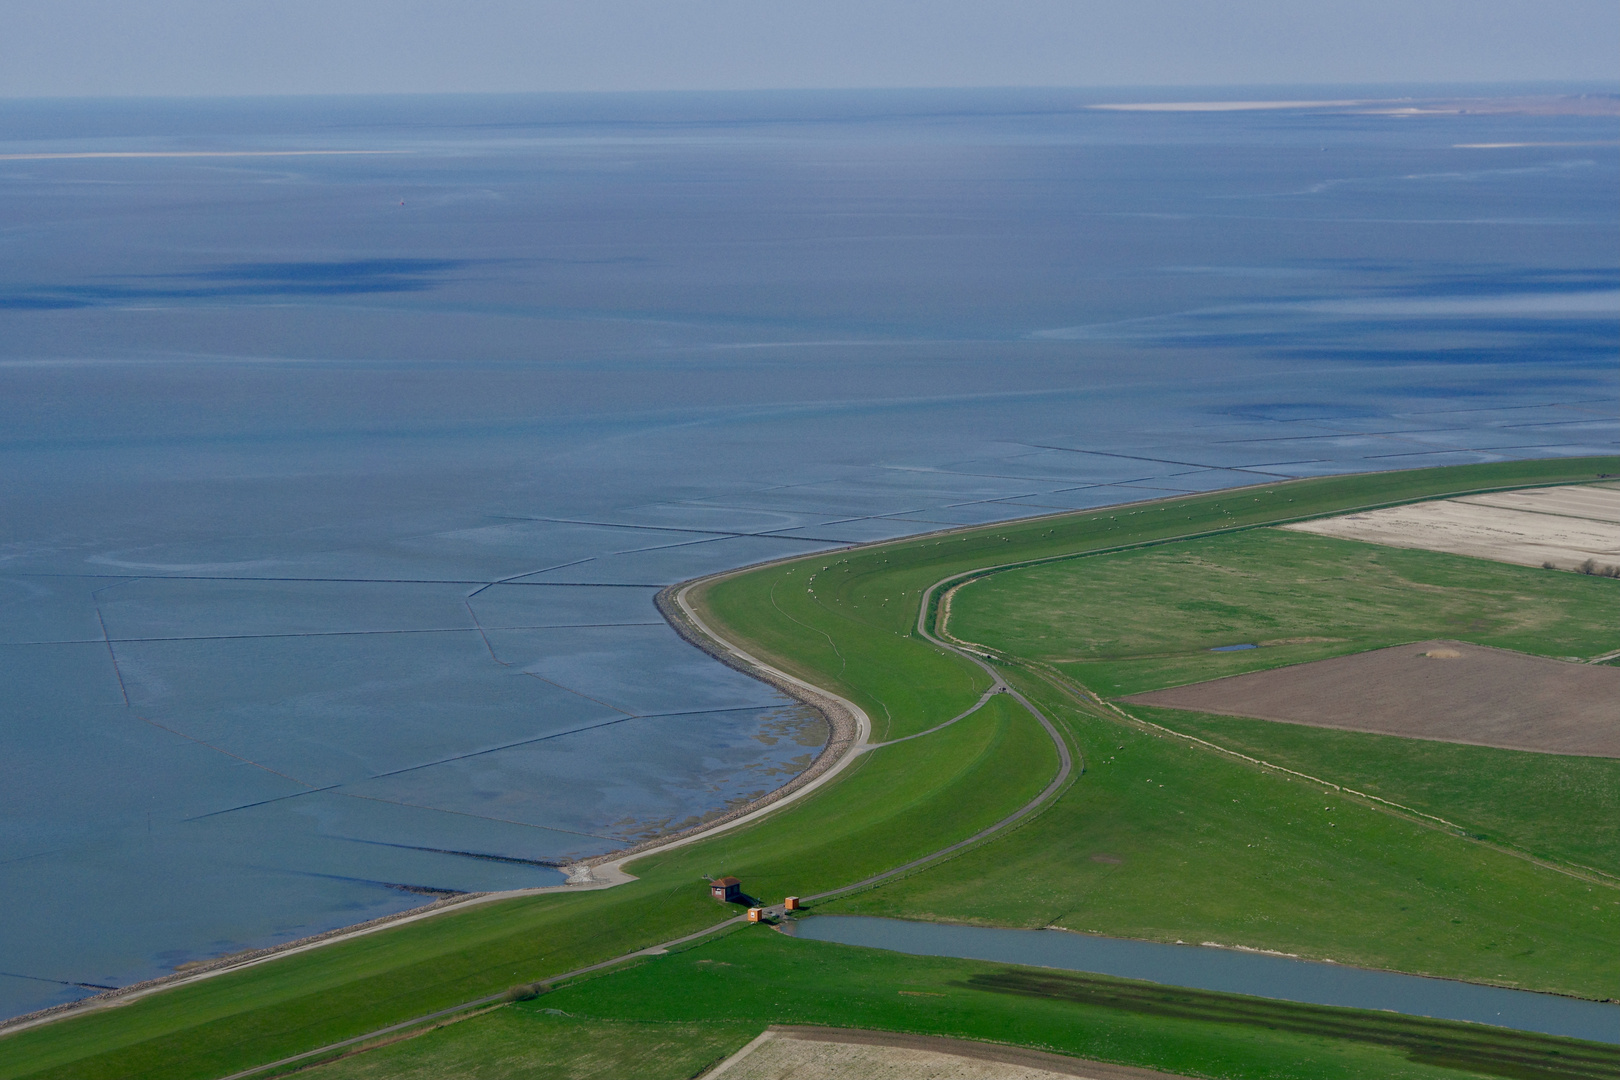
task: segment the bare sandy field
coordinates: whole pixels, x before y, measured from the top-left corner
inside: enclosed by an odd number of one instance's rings
[[[1064,1080],[1078,1076],[1095,1080],[1175,1080],[1169,1074],[1117,1065],[1086,1061],[1024,1049],[947,1038],[833,1028],[774,1026],[703,1076],[705,1080],[952,1080]]]
[[[1130,696],[1129,702],[1186,710],[1434,740],[1558,754],[1620,758],[1620,668],[1572,663],[1452,641],[1427,641]]]
[[[1418,548],[1533,566],[1549,563],[1560,569],[1576,569],[1590,559],[1599,570],[1620,564],[1620,485],[1606,484],[1524,490],[1421,503],[1283,526],[1291,530],[1401,547]]]

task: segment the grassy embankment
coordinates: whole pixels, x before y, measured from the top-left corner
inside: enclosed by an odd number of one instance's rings
[[[427,1033],[369,1048],[302,1074],[310,1080],[628,1080],[689,1080],[759,1035],[764,1026],[749,1018],[675,1022],[560,1015],[546,1005],[503,1005]]]
[[[732,872],[763,895],[831,888],[959,839],[1017,806],[1049,779],[1056,759],[1032,720],[1005,702],[935,736],[879,751],[823,792],[750,828],[633,865],[643,880],[610,892],[513,901],[415,924],[188,986],[120,1008],[0,1039],[0,1077],[217,1076],[671,937],[715,921],[717,912],[701,891],[699,874]],[[1170,501],[1142,514],[1089,513],[990,527],[781,565],[725,579],[702,597],[708,616],[755,653],[856,699],[873,714],[878,738],[921,730],[970,705],[984,683],[971,667],[912,634],[919,592],[940,577],[1014,559],[1051,557],[1459,491],[1590,478],[1596,471],[1620,471],[1620,460],[1524,463],[1318,480]],[[1316,906],[1330,915],[1359,907],[1368,893],[1401,899],[1413,866],[1476,889],[1522,886],[1498,866],[1475,867],[1480,849],[1409,828],[1381,839],[1398,850],[1395,860],[1372,858],[1325,889]],[[1609,925],[1573,905],[1567,881],[1536,878],[1531,886],[1553,914],[1533,928],[1556,942],[1549,951],[1516,956],[1504,978],[1592,993],[1600,980],[1569,957],[1564,941],[1582,942]],[[1091,884],[1070,872],[1161,863],[1160,877],[1173,882],[1177,830],[1154,830],[1175,797],[1203,809],[1191,784],[1172,791],[1141,831],[1146,844],[1129,865],[1092,863],[1094,845],[1056,829],[1053,864],[1030,867],[1029,888],[1055,902],[1084,895]],[[1245,817],[1217,822],[1195,870],[1207,877],[1180,887],[1216,893],[1247,866],[1222,859],[1275,817],[1262,797]],[[1038,841],[1060,809],[1086,803],[1086,813],[1125,829],[1143,801],[1090,797],[1108,771],[1098,766],[1052,810],[994,846]],[[1130,740],[1144,750],[1138,762],[1186,751],[1066,705],[1076,738],[1092,756]],[[1437,971],[1474,975],[1479,939],[1441,941],[1434,950]],[[1147,900],[1164,934],[1187,919],[1177,891],[1157,896],[1139,890],[1128,902]],[[983,867],[971,852],[930,873],[955,878],[1007,871],[1000,851]],[[856,901],[902,912],[910,879]],[[1268,943],[1267,912],[1289,899],[1264,896],[1250,936]],[[1412,934],[1385,934],[1390,966],[1400,966]],[[1208,776],[1212,761],[1181,758],[1188,777]],[[1352,943],[1368,932],[1372,917],[1345,928]],[[1501,913],[1463,906],[1487,926]],[[1327,942],[1340,956],[1349,955],[1328,927]],[[973,916],[960,906],[934,914]],[[1434,899],[1419,887],[1412,896],[1424,904]],[[1028,922],[1030,908],[1005,921]]]
[[[635,1076],[643,1080],[683,1080],[741,1045],[771,1022],[882,1029],[987,1040],[1203,1076],[1248,1080],[1310,1077],[1316,1080],[1457,1080],[1462,1077],[1513,1077],[1517,1080],[1595,1080],[1620,1071],[1620,1048],[1469,1025],[1192,991],[1103,977],[1015,968],[983,962],[909,956],[785,938],[762,928],[750,928],[614,974],[581,981],[536,999],[315,1070],[309,1080],[554,1080]]]
[[[1056,751],[1034,720],[1010,699],[996,698],[975,714],[938,734],[867,754],[835,785],[772,818],[770,824],[638,862],[639,881],[605,892],[515,900],[421,922],[165,992],[137,1002],[0,1039],[0,1077],[209,1077],[289,1055],[645,946],[715,923],[731,913],[708,900],[702,874],[741,873],[750,889],[769,897],[857,880],[967,836],[1008,814],[1040,790],[1056,769]]]

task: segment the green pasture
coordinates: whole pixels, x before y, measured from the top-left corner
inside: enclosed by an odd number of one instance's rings
[[[949,625],[952,634],[1012,655],[1048,662],[1107,697],[1433,638],[1449,638],[1548,656],[1588,658],[1620,648],[1620,580],[1504,564],[1469,557],[1389,547],[1276,529],[1262,529],[1009,571],[973,582],[955,592]],[[1241,643],[1261,644],[1254,650],[1212,654],[1210,648]]]
[[[311,1080],[628,1080],[688,1080],[742,1047],[765,1026],[751,1020],[671,1022],[576,1018],[540,1007],[508,1005],[450,1026],[364,1052],[299,1074]]]
[[[882,886],[825,904],[822,911],[1023,927],[1049,926],[1154,941],[1218,942],[1370,967],[1436,975],[1598,998],[1620,998],[1620,969],[1614,947],[1620,940],[1620,890],[1564,875],[1449,833],[1402,819],[1331,791],[1084,708],[1038,679],[1013,673],[1010,678],[1070,733],[1087,771],[1054,806],[1002,839]],[[1597,801],[1553,813],[1574,829]]]
[[[1562,864],[1593,868],[1620,879],[1620,760],[1543,754],[1402,738],[1130,705],[1131,714],[1266,761],[1371,794],[1453,822],[1474,837]]]
[[[1064,714],[1087,770],[1057,803],[1003,838],[847,902],[887,913],[997,919],[1024,926],[1055,912],[1079,926],[1138,936],[1242,941],[1345,959],[1378,955],[1391,966],[1615,997],[1598,968],[1617,940],[1613,896],[1463,840],[1357,810],[1323,833],[1305,813],[1315,793],[1170,743],[1074,706]],[[612,890],[506,901],[414,923],[170,990],[129,1004],[0,1038],[0,1078],[211,1078],[696,931],[726,916],[707,896],[701,875],[733,873],[759,896],[821,892],[943,847],[1006,815],[1050,781],[1056,758],[1037,723],[1009,700],[997,698],[975,715],[932,735],[872,752],[816,795],[742,829],[631,865],[642,880]],[[696,592],[705,621],[752,653],[857,700],[872,716],[878,740],[927,729],[970,707],[987,684],[981,671],[914,635],[918,599],[933,582],[993,565],[1070,556],[1411,499],[1620,473],[1620,458],[1502,464],[1311,480],[987,527],[802,559],[729,576]],[[1128,792],[1119,745],[1163,787]],[[1020,879],[1002,907],[985,906],[989,879]],[[445,1028],[437,1040],[480,1030],[481,1018]],[[1395,913],[1405,903],[1412,913],[1389,924],[1358,912]],[[1090,860],[1133,842],[1120,864]],[[1512,920],[1492,893],[1519,898]],[[1241,895],[1255,898],[1252,918],[1238,911]],[[1284,918],[1295,901],[1308,914]],[[1033,1007],[1008,997],[1013,1013]]]

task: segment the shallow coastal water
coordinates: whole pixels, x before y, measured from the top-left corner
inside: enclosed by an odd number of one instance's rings
[[[613,849],[764,792],[805,766],[825,735],[818,718],[679,642],[651,606],[660,585],[765,558],[960,524],[1313,474],[1614,450],[1620,308],[1614,122],[1590,117],[1106,113],[1080,94],[1026,92],[0,104],[0,897],[0,1014],[14,1014],[215,956],[401,910],[443,893],[554,883],[554,862]]]
[[[1620,1005],[1317,962],[1249,951],[1109,938],[1050,929],[1022,930],[920,922],[859,916],[824,916],[783,923],[783,931],[800,938],[883,949],[917,955],[957,957],[1101,974],[1178,986],[1332,1006],[1382,1010],[1620,1044]]]

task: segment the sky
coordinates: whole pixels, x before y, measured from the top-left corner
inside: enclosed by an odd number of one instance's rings
[[[108,96],[1014,86],[1148,86],[1613,80],[1620,76],[1620,2],[1605,0],[800,0],[454,0],[0,0],[0,97]]]

